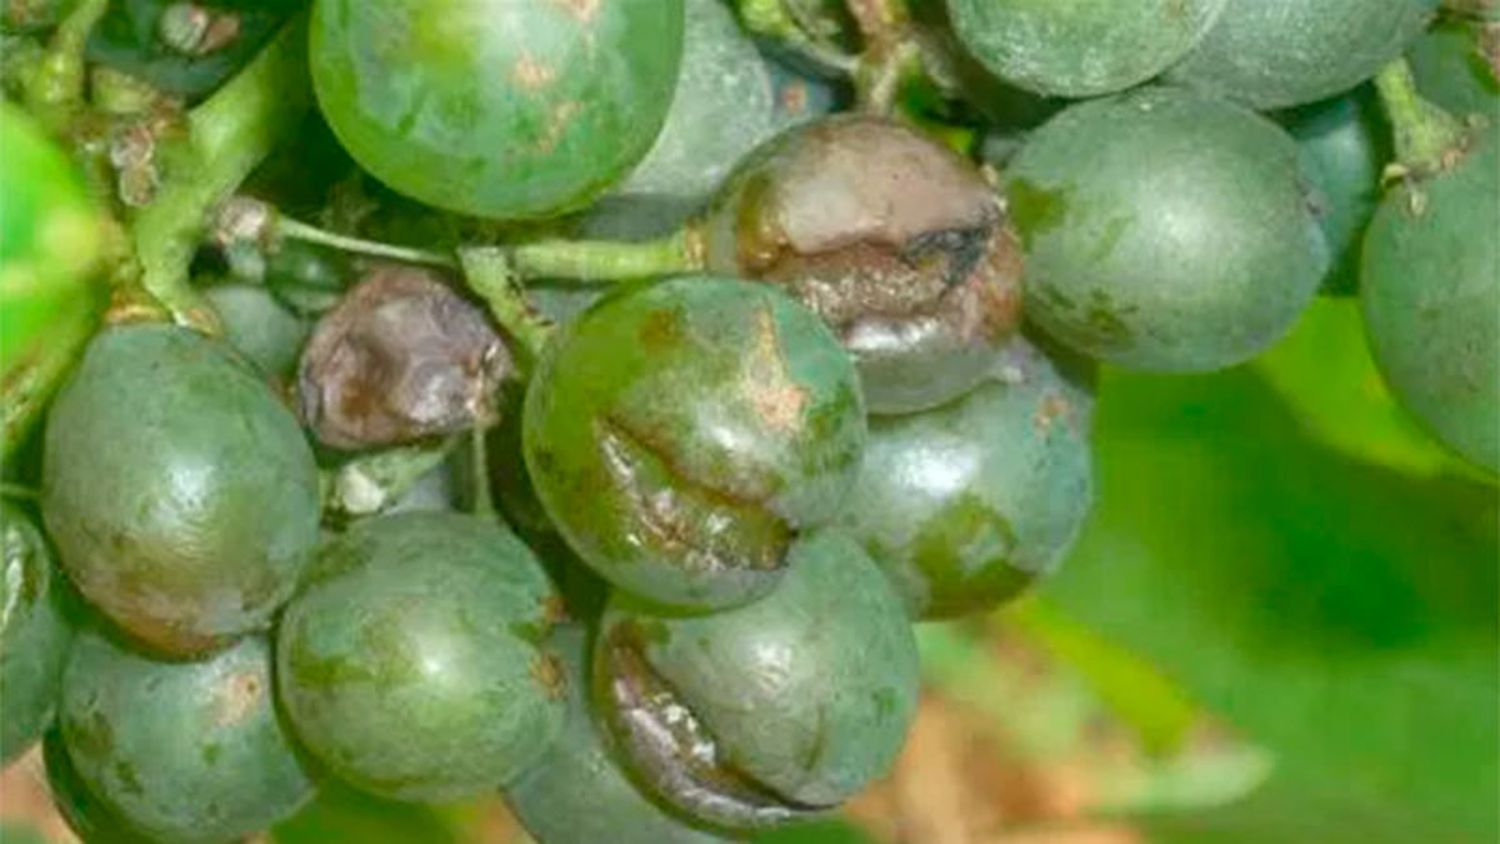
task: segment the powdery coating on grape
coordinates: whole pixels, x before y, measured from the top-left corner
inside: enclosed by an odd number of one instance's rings
[[[566,679],[569,713],[561,736],[537,764],[505,792],[508,804],[529,832],[545,844],[595,844],[606,841],[616,844],[712,844],[731,840],[690,826],[686,821],[671,815],[647,798],[622,770],[619,761],[611,754],[589,705],[587,662],[588,637],[581,627],[569,626],[556,629],[552,639]]]
[[[954,31],[970,53],[999,77],[1017,86],[1048,96],[1091,97],[1123,90],[1152,78],[1186,55],[1198,42],[1225,7],[1227,0],[1087,0],[1075,2],[1024,0],[946,0]]]
[[[772,826],[833,807],[887,772],[900,750],[915,711],[919,684],[916,645],[898,596],[855,542],[824,530],[798,541],[790,568],[774,592],[759,601],[727,612],[697,616],[657,616],[617,594],[602,620],[595,655],[594,700],[629,766],[661,799],[705,822],[733,830]]]
[[[1398,57],[1407,44],[1424,29],[1438,5],[1438,0],[1232,0],[1194,51],[1166,75],[1170,80],[1242,102],[1259,110],[1283,108],[1323,99],[1351,88],[1374,75],[1381,67]]]
[[[1365,238],[1361,299],[1370,343],[1377,364],[1398,400],[1450,448],[1492,473],[1500,473],[1500,237],[1500,203],[1500,161],[1492,128],[1475,135],[1472,148],[1453,169],[1391,191],[1378,209]]]
[[[317,465],[295,419],[249,366],[224,345],[183,328],[163,325],[113,327],[97,335],[51,409],[46,434],[41,510],[63,568],[91,604],[140,640],[171,654],[201,653],[227,638],[266,627],[274,611],[290,596],[317,540],[320,504]]]
[[[563,536],[583,560],[618,587],[663,604],[704,609],[742,604],[767,592],[780,576],[793,534],[833,518],[852,483],[864,444],[866,425],[858,382],[848,357],[816,316],[768,286],[703,275],[623,286],[562,329],[533,378],[526,400],[523,437],[526,462],[540,499]]]
[[[863,470],[837,526],[863,546],[891,578],[914,618],[938,619],[987,610],[1012,597],[1059,562],[1077,534],[1091,505],[1092,477],[1089,436],[1093,397],[1088,386],[1070,379],[1037,348],[1019,337],[1006,352],[995,382],[984,384],[956,402],[926,413],[873,419]]]
[[[254,834],[291,815],[312,797],[315,786],[278,719],[274,704],[269,645],[262,636],[247,637],[203,662],[157,662],[125,647],[96,628],[79,634],[65,673],[59,718],[63,741],[82,784],[114,813],[150,839],[175,844],[216,844]]]
[[[338,776],[363,789],[399,800],[437,802],[468,798],[507,784],[539,758],[560,731],[565,711],[561,675],[543,644],[562,607],[538,561],[520,541],[492,520],[452,513],[407,513],[364,520],[324,546],[303,590],[284,612],[277,638],[279,695],[291,724],[306,747]]]
[[[355,449],[408,443],[422,438],[457,433],[492,419],[494,392],[513,368],[509,352],[481,309],[456,293],[435,274],[421,269],[391,265],[374,269],[320,320],[303,354],[298,378],[301,417],[322,443],[336,448]]]
[[[56,707],[62,670],[73,635],[72,627],[65,616],[63,587],[53,566],[52,555],[43,536],[25,513],[7,501],[0,503],[0,566],[0,687],[0,764],[8,764],[37,740],[52,722]]]
[[[1006,175],[1005,190],[1027,254],[1026,305],[1028,317],[1053,336],[1082,353],[1134,369],[1157,371],[1207,371],[1233,365],[1256,355],[1288,331],[1314,295],[1327,266],[1327,246],[1308,203],[1293,141],[1274,124],[1241,107],[1182,89],[1150,88],[1073,106],[1035,132]]]
[[[396,190],[436,207],[485,217],[511,219],[553,216],[586,205],[645,155],[665,120],[678,77],[683,29],[683,0],[609,0],[603,3],[560,0],[455,0],[438,4],[417,0],[316,0],[311,23],[311,68],[319,104],[336,134],[358,163]]]
[[[936,142],[898,124],[869,116],[841,116],[790,129],[762,146],[737,168],[715,199],[703,223],[707,263],[712,271],[763,281],[783,289],[823,318],[857,362],[868,407],[876,413],[910,412],[943,403],[978,384],[1020,319],[1020,249],[996,194],[973,165]]]

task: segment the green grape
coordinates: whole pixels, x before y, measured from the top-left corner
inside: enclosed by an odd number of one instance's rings
[[[204,294],[220,317],[224,327],[224,339],[267,376],[282,381],[287,380],[294,372],[304,344],[311,330],[311,326],[277,301],[274,295],[264,287],[242,284],[223,284],[208,288]]]
[[[129,827],[162,844],[232,842],[266,828],[291,814],[312,798],[314,784],[277,717],[272,684],[270,645],[263,636],[249,636],[202,662],[165,662],[141,655],[98,628],[81,630],[65,671],[59,718],[63,744],[82,784]]]
[[[951,404],[921,414],[873,419],[863,470],[837,526],[862,545],[891,578],[914,618],[938,619],[987,610],[1012,597],[1057,564],[1079,530],[1091,504],[1092,476],[1088,437],[1093,397],[1088,385],[1057,366],[1032,344],[1018,337],[1006,351],[993,382],[983,385]]]
[[[47,784],[53,806],[71,831],[87,844],[154,844],[139,831],[135,830],[84,783],[68,755],[60,729],[54,728],[47,733],[43,740],[43,755]]]
[[[724,184],[701,225],[708,270],[763,281],[781,288],[822,317],[856,361],[870,411],[900,414],[935,406],[962,394],[980,381],[1019,322],[1021,268],[1019,246],[995,192],[975,167],[952,151],[904,126],[872,116],[839,116],[792,128],[758,148]]]
[[[1408,58],[1419,89],[1425,98],[1459,116],[1482,115],[1493,125],[1500,124],[1500,71],[1485,52],[1485,27],[1458,21],[1443,21],[1431,28],[1412,43]],[[1498,44],[1487,49],[1500,50]]]
[[[315,0],[311,28],[311,68],[318,101],[333,130],[357,162],[395,190],[431,205],[471,215],[507,219],[549,217],[584,206],[646,155],[665,120],[677,81],[682,48],[683,0],[612,0],[608,2],[558,2],[554,0],[457,0],[438,4],[415,0]]]
[[[51,409],[46,431],[42,510],[62,566],[87,600],[122,628],[156,649],[175,655],[202,653],[237,635],[268,627],[273,613],[290,596],[317,539],[320,506],[317,468],[295,419],[248,364],[222,344],[180,327],[146,324],[109,328],[96,337]]]
[[[1341,93],[1374,76],[1388,62],[1396,58],[1429,22],[1439,0],[1228,0],[1227,7],[1196,49],[1166,75],[1170,80],[1233,99],[1260,110],[1283,108],[1308,103]]]
[[[1282,124],[1296,141],[1303,172],[1313,189],[1313,204],[1333,259],[1321,290],[1326,294],[1349,295],[1358,289],[1360,242],[1379,201],[1382,170],[1392,157],[1387,126],[1372,91],[1363,86],[1350,94],[1308,106],[1282,116]]]
[[[684,52],[676,92],[660,134],[643,160],[583,215],[579,230],[588,237],[645,238],[666,235],[699,210],[738,159],[775,130],[771,83],[765,64],[723,0],[685,0]]]
[[[1379,368],[1398,400],[1450,448],[1490,473],[1500,473],[1500,239],[1495,236],[1500,230],[1500,162],[1493,129],[1487,127],[1469,140],[1470,147],[1450,169],[1409,185],[1397,185],[1379,206],[1364,242],[1361,300],[1371,347]]]
[[[769,592],[784,571],[786,552],[797,531],[824,523],[835,515],[857,472],[866,430],[862,397],[850,360],[817,317],[766,285],[690,275],[661,282],[625,284],[562,329],[532,380],[526,400],[523,435],[525,460],[540,500],[564,537],[583,560],[618,587],[662,604],[703,609],[743,604]]]
[[[1289,330],[1315,293],[1327,265],[1327,247],[1304,193],[1294,142],[1274,124],[1238,106],[1181,89],[1149,88],[1072,106],[1034,133],[1005,176],[1005,187],[1027,257],[1027,315],[1050,334],[1083,354],[1133,369],[1182,372],[1211,370],[1236,364],[1256,355]]]
[[[1224,8],[1227,0],[1094,0],[1090,2],[1036,2],[1032,0],[946,0],[955,33],[971,53],[999,77],[1022,88],[1047,96],[1086,97],[1117,92],[1149,80],[1185,56],[1199,41]]]
[[[382,516],[357,522],[347,534],[327,541],[301,592],[286,609],[276,638],[279,695],[295,733],[315,756],[342,779],[378,795],[407,801],[440,802],[473,797],[512,781],[540,758],[560,732],[565,712],[561,675],[544,642],[561,606],[537,560],[521,542],[499,525],[473,515],[435,512]]]
[[[588,638],[582,627],[565,626],[554,632],[554,643],[567,679],[569,713],[560,739],[537,764],[506,790],[507,802],[526,828],[542,844],[593,844],[607,840],[616,844],[711,844],[728,840],[691,826],[654,804],[627,776],[609,750],[589,707],[587,660]]]
[[[699,821],[732,830],[774,826],[830,809],[886,773],[898,754],[915,712],[918,689],[917,647],[898,597],[876,567],[851,540],[826,530],[801,539],[793,548],[788,573],[769,596],[748,606],[708,616],[661,615],[617,593],[603,619],[595,653],[593,699],[630,768],[659,798]]]
[[[0,764],[8,764],[37,741],[52,723],[58,699],[60,679],[74,632],[65,608],[65,587],[55,570],[51,552],[40,531],[23,511],[8,502],[0,502],[0,547],[3,551],[4,576],[0,583],[0,700]]]

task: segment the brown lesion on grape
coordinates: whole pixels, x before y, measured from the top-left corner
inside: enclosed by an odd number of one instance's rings
[[[605,470],[629,509],[628,530],[632,544],[670,557],[675,563],[690,572],[715,572],[741,570],[773,572],[783,568],[792,529],[760,502],[692,480],[670,457],[670,451],[617,419],[605,416],[596,425],[596,435]]]
[[[646,656],[648,642],[636,621],[622,620],[606,631],[599,667],[605,691],[605,715],[623,749],[652,790],[668,802],[702,820],[733,829],[767,828],[817,815],[833,807],[803,804],[787,799],[736,768],[722,753],[715,737],[688,704],[650,664]]]
[[[1021,245],[998,198],[977,169],[949,150],[902,127],[872,118],[841,118],[813,125],[743,171],[713,213],[731,213],[737,268],[745,276],[779,284],[826,321],[846,341],[872,326],[921,325],[925,333],[953,335],[965,343],[985,343],[1010,335],[1020,316]]]
[[[302,419],[325,445],[345,449],[401,444],[462,431],[493,422],[493,398],[501,382],[514,371],[512,357],[482,311],[447,285],[440,275],[420,268],[391,266],[377,267],[321,320],[303,355],[298,378]]]

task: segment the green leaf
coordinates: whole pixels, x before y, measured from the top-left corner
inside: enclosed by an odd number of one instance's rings
[[[1413,458],[1425,447],[1400,424],[1373,412],[1366,382],[1347,378],[1363,368],[1349,315],[1320,307],[1307,330],[1326,319],[1343,326],[1335,332],[1295,337],[1259,365],[1210,376],[1162,377],[1108,373],[1102,381],[1097,422],[1098,507],[1073,556],[1044,594],[1076,621],[1148,660],[1211,711],[1276,755],[1271,780],[1247,801],[1211,814],[1160,819],[1156,831],[1165,841],[1406,842],[1492,842],[1497,833],[1497,697],[1500,693],[1500,649],[1497,645],[1497,493],[1494,487],[1445,470],[1445,461]]]

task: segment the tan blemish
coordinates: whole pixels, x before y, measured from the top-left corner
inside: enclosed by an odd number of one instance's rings
[[[554,0],[583,23],[589,23],[596,17],[602,5],[603,0]]]
[[[532,661],[530,671],[532,678],[542,687],[549,699],[558,700],[564,697],[566,689],[566,680],[558,660],[555,656],[549,653],[542,653]]]
[[[512,77],[518,85],[528,90],[537,90],[550,84],[556,77],[556,71],[550,66],[537,60],[528,53],[524,53],[513,66]]]
[[[1033,425],[1043,434],[1050,433],[1054,424],[1060,420],[1065,422],[1071,419],[1073,409],[1071,403],[1060,394],[1049,392],[1043,397],[1033,418]]]
[[[227,678],[219,688],[217,704],[216,723],[220,726],[232,725],[240,722],[257,709],[265,690],[261,676],[254,672],[243,672]]]
[[[742,378],[742,390],[754,410],[769,427],[782,432],[794,432],[800,428],[804,411],[809,400],[807,389],[795,383],[790,377],[770,307],[759,309],[756,316],[755,343]]]
[[[581,104],[575,101],[568,101],[557,104],[553,109],[549,118],[546,134],[538,145],[538,150],[543,153],[551,153],[557,146],[566,132],[570,122],[582,109]]]

